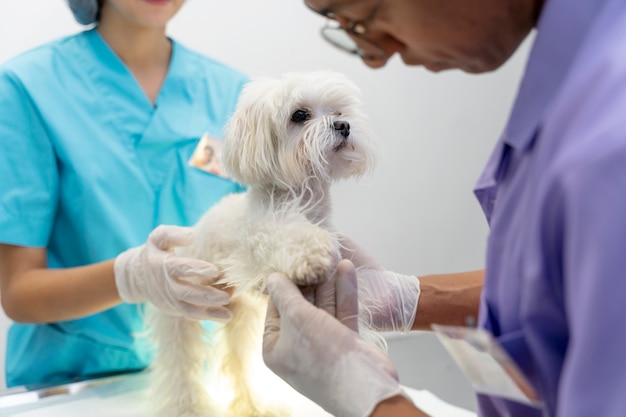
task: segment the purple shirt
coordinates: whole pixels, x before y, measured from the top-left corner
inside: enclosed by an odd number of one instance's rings
[[[545,403],[543,411],[494,397],[479,395],[480,416],[563,416],[572,417],[583,416],[622,417],[626,415],[626,3],[622,0],[547,0],[539,22],[535,43],[509,122],[478,183],[475,192],[489,221],[491,230],[487,251],[486,278],[479,321],[481,326],[491,331],[527,375]]]

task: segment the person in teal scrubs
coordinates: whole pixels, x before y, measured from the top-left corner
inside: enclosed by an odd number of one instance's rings
[[[204,134],[218,140],[248,77],[224,64],[194,52],[166,36],[166,25],[185,1],[68,0],[77,21],[90,26],[83,32],[49,43],[17,56],[0,66],[0,242],[0,292],[5,313],[15,322],[9,330],[6,362],[7,386],[45,384],[142,369],[151,364],[151,347],[136,335],[143,331],[143,302],[149,302],[171,313],[209,320],[228,320],[228,293],[210,285],[199,287],[180,282],[180,276],[216,277],[216,268],[210,263],[178,258],[171,252],[174,246],[188,244],[193,237],[189,228],[204,212],[226,194],[243,191],[241,186],[223,177],[198,169],[188,163]]]

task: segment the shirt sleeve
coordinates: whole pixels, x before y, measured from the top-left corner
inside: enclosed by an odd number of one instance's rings
[[[58,195],[58,172],[55,153],[44,124],[29,93],[15,73],[6,68],[0,68],[0,242],[21,246],[46,247],[48,242],[56,210]]]
[[[598,138],[612,144],[599,155],[592,155],[570,170],[561,180],[555,195],[562,208],[559,221],[563,226],[561,244],[563,276],[562,288],[569,337],[558,388],[556,411],[558,416],[579,417],[594,415],[607,417],[622,416],[626,407],[626,363],[623,358],[626,351],[626,332],[624,322],[626,315],[626,140],[617,138]]]

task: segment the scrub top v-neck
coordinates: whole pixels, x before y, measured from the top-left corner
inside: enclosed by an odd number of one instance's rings
[[[153,105],[130,71],[94,29],[41,46],[0,65],[0,143],[0,243],[47,248],[49,268],[63,268],[90,264],[113,258],[126,249],[143,243],[150,232],[159,224],[191,225],[212,205],[225,195],[243,190],[237,183],[190,166],[188,162],[203,133],[219,139],[226,121],[234,109],[240,92],[247,79],[243,74],[172,41],[172,55],[168,74]],[[142,305],[121,305],[115,308],[82,319],[43,325],[14,324],[10,330],[7,351],[7,385],[16,385],[45,382],[146,367],[151,359],[151,350],[134,335],[143,330]]]

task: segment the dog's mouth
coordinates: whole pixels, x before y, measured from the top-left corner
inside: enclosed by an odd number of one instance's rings
[[[333,149],[333,151],[337,152],[343,149],[347,146],[349,141],[348,140],[347,138],[343,137],[340,141]]]

